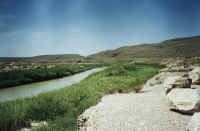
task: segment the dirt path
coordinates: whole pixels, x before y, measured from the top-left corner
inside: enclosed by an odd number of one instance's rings
[[[103,97],[101,102],[97,105],[87,110],[82,116],[88,120],[85,123],[85,127],[81,128],[80,131],[186,131],[186,127],[189,120],[191,116],[184,115],[174,112],[170,111],[168,107],[168,103],[164,94],[164,89],[161,85],[157,85],[152,87],[147,86],[143,88],[142,92],[137,94],[133,93],[127,94],[119,94],[111,95]]]

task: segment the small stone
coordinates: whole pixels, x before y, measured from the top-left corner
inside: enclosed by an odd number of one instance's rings
[[[31,127],[37,127],[41,125],[41,123],[39,123],[33,122],[32,124],[31,122]]]

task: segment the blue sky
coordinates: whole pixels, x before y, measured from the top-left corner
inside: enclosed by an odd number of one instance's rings
[[[162,41],[170,38],[200,35],[200,0],[0,0],[0,57],[11,57],[32,56],[50,54],[62,54],[77,53],[83,55],[87,55],[104,50],[117,48],[122,46],[131,45],[142,43],[153,43]]]

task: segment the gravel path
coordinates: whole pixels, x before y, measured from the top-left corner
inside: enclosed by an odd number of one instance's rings
[[[161,85],[157,85],[152,87],[147,86],[143,88],[142,92],[137,94],[133,93],[125,94],[118,94],[110,95],[103,97],[101,102],[97,105],[85,111],[85,113],[80,117],[87,118],[84,127],[81,128],[80,131],[186,131],[186,127],[189,120],[191,116],[184,115],[174,112],[170,111],[168,107],[168,103],[164,94],[164,89]]]

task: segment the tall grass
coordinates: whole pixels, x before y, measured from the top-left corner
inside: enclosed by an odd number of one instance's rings
[[[161,67],[153,65],[137,64],[130,64],[128,65],[115,65],[104,70],[104,71],[91,75],[87,78],[79,83],[52,92],[44,93],[32,98],[28,98],[21,100],[12,101],[3,103],[0,103],[0,130],[5,131],[13,131],[17,129],[22,127],[26,127],[30,126],[30,121],[48,121],[49,125],[34,130],[41,131],[76,131],[76,120],[79,115],[85,110],[90,107],[98,103],[104,95],[113,93],[118,92],[128,92],[136,90],[137,92],[139,89],[135,87],[144,83],[151,77],[157,73],[160,68]]]

